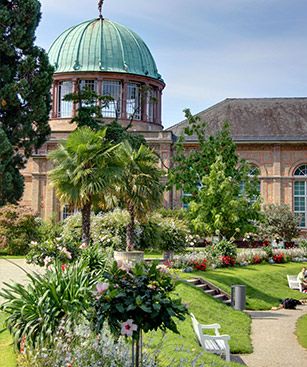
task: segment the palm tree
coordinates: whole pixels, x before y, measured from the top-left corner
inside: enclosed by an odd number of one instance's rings
[[[102,198],[105,192],[116,180],[121,175],[123,166],[119,158],[118,151],[119,144],[115,145],[106,140],[106,128],[96,132],[88,127],[81,127],[70,134],[66,142],[59,146],[58,149],[50,153],[49,156],[54,165],[54,169],[49,172],[49,176],[56,191],[58,197],[61,202],[75,207],[81,210],[82,220],[82,242],[88,244],[90,240],[90,218],[92,205],[98,203]]]
[[[127,251],[133,250],[135,244],[134,239],[135,219],[144,220],[148,212],[160,206],[162,198],[163,188],[160,181],[163,171],[157,167],[159,160],[156,154],[148,147],[143,145],[137,150],[133,149],[127,141],[122,146],[122,158],[125,163],[124,173],[116,187],[116,194],[120,205],[128,210],[130,217],[130,221],[127,227],[127,240],[126,247]]]

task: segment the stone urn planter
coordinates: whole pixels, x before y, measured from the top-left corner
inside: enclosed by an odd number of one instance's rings
[[[114,258],[117,262],[126,263],[130,263],[133,265],[144,261],[144,252],[142,251],[114,251]]]

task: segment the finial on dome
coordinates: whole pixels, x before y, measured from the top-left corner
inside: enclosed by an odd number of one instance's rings
[[[103,3],[104,5],[104,0],[99,0],[98,3],[99,17],[101,19],[103,19],[102,13]]]

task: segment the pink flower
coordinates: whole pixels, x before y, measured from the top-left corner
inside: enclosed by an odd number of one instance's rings
[[[121,334],[127,336],[132,336],[134,331],[137,331],[138,327],[136,324],[133,324],[133,320],[132,319],[128,319],[127,321],[121,324]]]
[[[86,243],[83,243],[80,245],[80,249],[86,249],[88,247]]]
[[[100,283],[102,282],[98,283],[97,282],[96,287],[97,293],[101,295],[109,288],[109,284],[107,283]]]

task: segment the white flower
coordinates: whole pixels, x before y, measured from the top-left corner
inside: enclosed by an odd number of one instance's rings
[[[133,324],[133,320],[132,319],[128,319],[127,321],[121,324],[121,334],[127,336],[132,336],[134,331],[137,331],[138,327],[136,324]]]
[[[52,257],[48,256],[47,255],[44,259],[44,264],[47,268],[49,266],[53,259]]]
[[[61,251],[64,255],[65,253],[65,255],[68,259],[72,259],[72,255],[71,252],[66,249],[67,248],[62,248]]]

